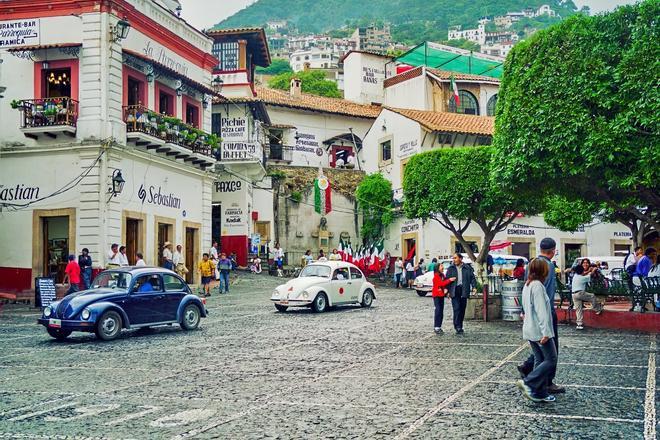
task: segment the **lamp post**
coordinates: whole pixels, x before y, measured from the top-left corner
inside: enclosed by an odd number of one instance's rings
[[[131,26],[129,21],[125,18],[119,20],[114,26],[111,26],[111,41],[116,43],[126,39],[130,30]]]
[[[223,86],[224,82],[219,76],[217,76],[213,79],[212,83],[214,91],[218,94],[220,94]]]
[[[113,198],[122,193],[125,182],[121,174],[121,170],[115,169],[112,176],[112,186],[109,190],[109,194],[110,192]]]

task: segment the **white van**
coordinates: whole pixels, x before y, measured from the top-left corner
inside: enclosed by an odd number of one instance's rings
[[[593,264],[597,262],[601,263],[601,270],[604,276],[609,278],[610,274],[613,269],[624,269],[623,266],[625,257],[621,256],[589,256],[583,257],[576,258],[571,267],[574,268],[579,265],[584,258],[587,258]]]

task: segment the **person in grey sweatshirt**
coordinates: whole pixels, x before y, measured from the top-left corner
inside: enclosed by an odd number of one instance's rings
[[[557,351],[553,339],[555,335],[553,327],[552,310],[543,282],[549,274],[548,266],[543,260],[536,258],[528,265],[528,276],[523,291],[523,310],[524,314],[523,331],[523,338],[529,341],[535,358],[534,369],[523,379],[518,381],[517,385],[528,399],[537,402],[552,402],[556,400],[554,395],[549,394],[548,389],[550,375],[556,369],[557,359]]]

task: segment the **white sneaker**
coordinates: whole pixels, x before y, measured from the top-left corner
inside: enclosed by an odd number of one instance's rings
[[[576,330],[582,330],[584,329],[583,325],[580,324],[576,326]]]

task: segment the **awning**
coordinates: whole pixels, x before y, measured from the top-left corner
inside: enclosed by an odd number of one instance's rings
[[[488,249],[492,251],[504,249],[512,245],[512,243],[508,241],[502,240],[495,240],[491,242],[490,248]]]
[[[502,77],[504,58],[479,53],[430,42],[425,42],[415,47],[399,57],[395,59],[396,64],[400,63],[415,67],[423,65],[432,68],[438,68],[453,72],[487,76],[498,78]]]
[[[83,43],[59,43],[55,44],[35,45],[27,46],[13,47],[6,50],[9,52],[14,52],[33,51],[51,49],[60,49],[81,47]]]

